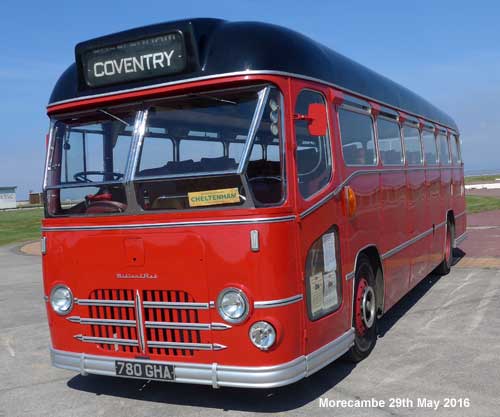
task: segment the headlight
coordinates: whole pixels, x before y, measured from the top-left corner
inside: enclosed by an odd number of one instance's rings
[[[54,287],[51,291],[50,296],[50,303],[53,309],[57,314],[61,315],[65,315],[69,313],[72,309],[73,305],[73,296],[70,289],[66,286],[62,285],[59,285]]]
[[[269,323],[265,321],[258,321],[251,326],[249,332],[249,336],[253,344],[258,348],[262,350],[267,350],[272,347],[276,340],[276,331],[274,327]]]
[[[217,304],[218,312],[225,321],[233,323],[238,323],[242,322],[247,318],[249,311],[249,304],[246,295],[240,290],[236,288],[225,288],[219,295],[217,299]]]

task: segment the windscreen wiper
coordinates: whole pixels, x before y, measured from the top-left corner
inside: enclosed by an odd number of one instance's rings
[[[105,114],[122,123],[128,127],[130,124],[124,120],[113,114],[103,109],[98,109],[98,111]]]
[[[187,95],[190,97],[207,98],[218,102],[231,104],[236,106],[237,102],[232,101],[218,97],[212,96],[205,94],[200,94],[193,93]]]

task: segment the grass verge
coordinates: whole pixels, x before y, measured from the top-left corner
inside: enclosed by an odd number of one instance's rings
[[[43,215],[43,209],[38,208],[36,209],[23,209],[8,211],[0,211],[0,245],[38,239],[40,235],[41,219]]]
[[[491,183],[495,183],[497,178],[500,178],[500,174],[495,174],[497,175],[490,175],[470,176],[466,176],[464,179],[465,184],[472,184]]]
[[[495,197],[477,196],[472,196],[468,195],[470,196],[466,196],[467,212],[470,213],[477,213],[487,211],[496,210],[500,210],[500,198]]]

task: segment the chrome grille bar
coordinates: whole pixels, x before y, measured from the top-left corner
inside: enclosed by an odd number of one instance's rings
[[[77,316],[71,316],[66,319],[71,322],[84,325],[105,325],[127,327],[132,327],[136,326],[136,320],[126,320],[110,319],[88,318],[84,318]]]
[[[223,345],[215,343],[216,344],[200,343],[195,343],[173,342],[152,341],[148,341],[148,347],[153,348],[169,348],[174,349],[197,350],[210,350],[208,351],[215,350],[213,351],[220,350],[228,348]]]
[[[170,302],[148,301],[144,301],[143,304],[144,308],[153,308],[176,309],[187,309],[202,310],[206,310],[210,307],[208,303],[183,302]]]
[[[138,337],[139,347],[144,354],[146,349],[145,340],[144,329],[142,313],[141,300],[140,295],[138,290],[136,290],[135,305],[136,309],[137,327],[137,331]]]
[[[223,323],[188,323],[168,322],[150,321],[146,321],[145,324],[146,328],[168,329],[191,330],[226,330],[231,328],[231,326]]]
[[[130,300],[115,300],[93,299],[75,299],[75,304],[86,306],[117,307],[134,307],[134,301]]]
[[[112,338],[101,337],[87,336],[79,334],[74,336],[74,338],[83,342],[102,344],[118,345],[129,346],[138,346],[138,341],[130,339]]]

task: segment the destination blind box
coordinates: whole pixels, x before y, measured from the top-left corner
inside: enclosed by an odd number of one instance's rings
[[[194,53],[193,39],[189,30],[185,33],[180,30],[170,30],[163,33],[156,33],[138,38],[130,37],[126,40],[126,33],[123,33],[122,40],[101,38],[101,42],[97,39],[79,44],[76,48],[76,58],[80,80],[80,86],[87,89],[129,82],[137,82],[153,78],[173,76],[197,69],[197,58]]]

